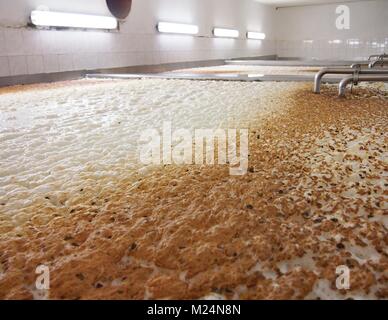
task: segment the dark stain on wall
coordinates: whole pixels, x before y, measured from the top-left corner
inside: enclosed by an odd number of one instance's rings
[[[107,5],[112,15],[118,19],[125,19],[129,14],[131,10],[132,2],[132,0],[106,0]]]

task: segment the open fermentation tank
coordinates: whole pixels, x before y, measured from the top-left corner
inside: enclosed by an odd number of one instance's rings
[[[139,299],[224,298],[272,299],[279,298],[386,298],[384,274],[387,262],[385,253],[387,173],[386,169],[388,120],[386,93],[380,85],[364,85],[346,99],[336,99],[335,87],[329,86],[322,95],[312,94],[310,82],[239,82],[144,79],[140,80],[88,80],[2,89],[0,93],[0,163],[0,298],[45,298],[60,299],[93,298]],[[205,128],[230,129],[249,129],[249,165],[245,175],[230,176],[229,165],[194,164],[190,165],[169,164],[143,165],[139,160],[139,138],[144,130],[155,128],[161,135],[165,122],[171,123],[172,130]],[[344,292],[335,289],[335,270],[340,265],[346,265],[354,271],[355,286]],[[42,263],[48,265],[51,273],[51,292],[36,291],[34,267]]]

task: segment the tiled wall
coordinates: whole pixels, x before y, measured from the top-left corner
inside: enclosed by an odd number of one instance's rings
[[[86,70],[193,61],[220,59],[276,54],[276,42],[273,36],[273,19],[274,9],[249,0],[167,0],[141,0],[133,2],[132,12],[125,22],[121,24],[119,32],[90,31],[74,31],[38,30],[25,27],[1,27],[7,7],[0,14],[0,77],[31,74],[50,73],[65,71]],[[185,23],[194,23],[200,26],[200,32],[197,37],[159,34],[155,27],[158,21],[173,21]],[[212,26],[236,28],[241,31],[241,39],[221,39],[212,37]],[[19,10],[13,9],[15,13],[9,13],[8,17],[18,14],[17,20],[8,23],[25,24],[31,9],[31,0],[18,0],[15,4],[20,6]],[[245,40],[245,33],[248,29],[266,32],[269,39],[262,41]],[[53,5],[60,2],[42,0],[38,2]],[[77,0],[88,5],[91,0]],[[68,8],[52,8],[58,10],[71,10]]]
[[[388,37],[383,39],[383,38],[367,39],[346,39],[333,42],[333,40],[277,40],[277,54],[281,57],[297,57],[309,59],[345,60],[364,60],[371,55],[388,52]]]
[[[350,13],[350,29],[337,30],[336,23],[337,16],[336,9],[340,3],[336,4],[283,8],[276,10],[276,26],[277,52],[280,57],[298,57],[322,59],[345,59],[349,60],[356,59],[364,59],[373,54],[388,52],[388,1],[384,0],[376,0],[374,1],[361,1],[344,3],[348,6]]]
[[[276,42],[271,40],[263,41],[253,41],[241,39],[228,39],[200,38],[174,35],[142,34],[128,34],[101,32],[47,31],[42,31],[18,29],[0,29],[0,76],[46,73],[77,70],[87,70],[131,66],[202,60],[223,59],[228,58],[274,54],[276,47]]]
[[[87,13],[93,8],[107,10],[103,0],[95,0],[101,5],[95,6],[90,4],[90,0],[74,0],[63,2],[51,0],[15,0],[12,5],[5,5],[8,1],[0,0],[0,61],[0,77],[82,70],[87,70],[180,62],[247,57],[277,54],[282,57],[298,57],[322,59],[363,59],[372,54],[388,51],[388,1],[382,0],[348,3],[351,9],[351,29],[347,31],[340,31],[335,28],[335,5],[309,6],[277,10],[250,0],[150,0],[133,1],[132,13],[121,26],[119,32],[73,31],[38,30],[25,27],[29,13],[39,2],[54,6],[56,4],[69,7],[51,8],[60,11],[78,10]],[[158,21],[167,21],[198,24],[201,29],[198,37],[159,34],[156,30],[155,26]],[[213,37],[211,31],[214,26],[240,29],[241,34],[240,39],[222,39]],[[262,41],[245,40],[246,30],[266,32],[267,39]],[[108,14],[101,11],[93,14]]]

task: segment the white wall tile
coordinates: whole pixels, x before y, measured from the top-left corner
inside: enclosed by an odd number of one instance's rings
[[[144,64],[147,65],[152,65],[153,63],[153,52],[151,51],[145,51],[144,54]]]
[[[0,29],[0,56],[6,56],[7,54],[6,46],[5,42],[5,38],[3,30]]]
[[[110,54],[106,53],[99,53],[97,54],[98,64],[99,68],[102,69],[109,68],[110,66]],[[76,70],[76,66],[74,63],[74,67]]]
[[[133,66],[137,65],[137,58],[136,53],[132,52],[129,52],[125,53],[125,60],[124,62],[125,66]]]
[[[145,59],[145,55],[144,52],[137,52],[135,53],[134,53],[136,57],[136,61],[135,65],[144,65],[145,63],[144,64]]]
[[[7,57],[3,56],[5,57],[0,57],[0,77],[3,77],[10,76],[10,71],[8,57]]]
[[[91,53],[81,53],[77,54],[73,54],[73,65],[75,70],[87,70],[98,69],[99,67],[99,55]]]
[[[160,51],[160,60],[162,64],[168,63],[168,52],[166,51]]]
[[[135,35],[129,34],[125,34],[124,39],[123,37],[124,44],[124,48],[125,52],[136,52],[135,43],[136,39]]]
[[[153,64],[156,65],[161,64],[161,59],[160,52],[158,51],[153,51]]]
[[[41,43],[42,49],[45,55],[51,55],[61,53],[60,46],[60,44],[62,40],[57,36],[59,35],[57,31],[53,30],[42,30],[41,32],[40,30]]]
[[[4,32],[4,37],[7,54],[10,56],[17,55],[22,55],[25,53],[23,43],[22,31],[17,29],[6,29]]]
[[[45,69],[44,68],[43,56],[41,55],[34,55],[30,56],[26,56],[27,60],[28,74],[35,74],[44,73]]]
[[[59,69],[60,72],[69,71],[70,71],[74,70],[73,57],[71,54],[60,54],[62,55],[58,55]]]
[[[11,56],[7,58],[9,59],[10,76],[11,75],[13,76],[18,75],[24,75],[28,73],[27,63],[26,58],[25,56]]]
[[[22,33],[24,50],[26,54],[31,55],[35,55],[42,54],[43,50],[42,51],[41,38],[40,31],[34,30],[23,30]]]
[[[89,53],[85,55],[86,63],[86,69],[89,70],[98,69],[98,56],[94,53]]]
[[[59,72],[59,66],[58,55],[54,54],[49,54],[51,55],[45,55],[43,56],[44,68],[45,73],[52,73]]]

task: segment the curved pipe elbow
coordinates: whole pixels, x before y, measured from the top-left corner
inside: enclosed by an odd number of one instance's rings
[[[353,81],[353,74],[342,79],[339,84],[339,97],[345,97],[346,89],[347,85]]]
[[[328,72],[328,68],[323,68],[315,75],[314,80],[314,93],[320,93],[320,88],[322,79],[324,75]]]
[[[374,68],[377,62],[377,60],[372,62],[367,66],[370,68]]]
[[[368,61],[370,61],[374,58],[378,56],[376,55],[371,55],[370,57],[369,55]]]

